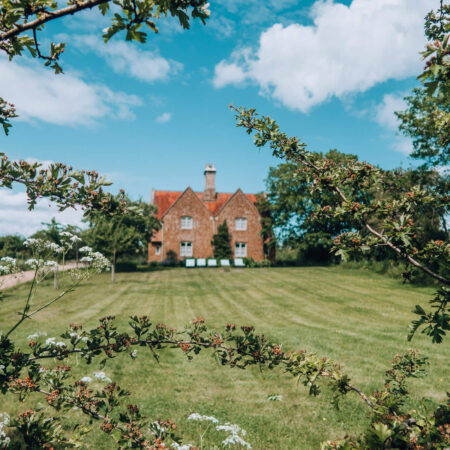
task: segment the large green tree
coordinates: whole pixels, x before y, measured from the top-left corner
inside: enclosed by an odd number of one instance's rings
[[[135,202],[131,201],[128,196],[122,196],[121,201],[127,209],[127,214],[117,215],[109,217],[100,212],[92,214],[89,218],[89,227],[83,235],[85,241],[92,247],[109,257],[112,261],[112,280],[114,283],[115,273],[115,266],[118,258],[126,256],[135,256],[146,253],[148,243],[153,233],[159,226],[159,222],[154,215],[155,211],[154,207],[140,200]]]
[[[422,54],[425,61],[424,72],[418,77],[423,83],[420,87],[413,89],[411,95],[405,98],[409,107],[404,111],[396,113],[401,122],[400,129],[404,134],[412,138],[414,150],[411,156],[424,161],[426,165],[437,166],[447,166],[450,162],[450,51],[449,42],[450,22],[450,5],[442,5],[438,11],[432,11],[427,15],[425,25],[425,33],[429,42]]]
[[[315,221],[310,220],[311,214],[317,206],[323,204],[327,205],[332,202],[334,194],[326,190],[311,192],[309,188],[309,172],[295,162],[288,161],[270,168],[266,181],[267,199],[271,206],[272,225],[277,231],[280,243],[298,249],[298,259],[302,262],[322,262],[330,260],[330,250],[333,245],[333,237],[349,228],[349,224],[344,223],[339,220]],[[358,160],[355,155],[345,154],[333,149],[328,152],[325,156],[331,164],[338,165]],[[314,153],[315,157],[319,160],[325,155],[321,153]]]

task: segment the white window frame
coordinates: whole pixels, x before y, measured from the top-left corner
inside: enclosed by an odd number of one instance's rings
[[[181,219],[181,229],[192,229],[193,227],[193,218],[190,216],[182,216]]]
[[[192,242],[187,241],[184,241],[180,242],[180,257],[192,257],[193,253],[193,247]]]
[[[247,219],[244,217],[239,217],[235,218],[235,230],[238,231],[246,231],[247,229]]]
[[[247,244],[244,242],[236,242],[234,251],[235,257],[240,258],[238,257],[243,258],[247,257]]]
[[[156,244],[155,247],[155,255],[160,255],[161,253],[161,244]]]

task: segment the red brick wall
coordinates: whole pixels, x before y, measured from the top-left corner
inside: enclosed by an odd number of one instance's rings
[[[163,219],[163,245],[162,249],[163,257],[165,260],[168,250],[174,250],[180,259],[180,242],[185,241],[192,242],[193,248],[193,258],[199,258],[212,256],[211,240],[212,240],[212,217],[210,213],[198,198],[196,194],[189,188],[182,195],[166,214]],[[185,230],[181,229],[181,216],[191,216],[193,219],[193,226],[191,230]]]
[[[256,208],[247,198],[240,189],[229,201],[219,213],[216,217],[216,227],[226,219],[228,227],[231,236],[231,240],[233,255],[236,242],[245,242],[247,245],[247,257],[252,258],[256,261],[263,261],[263,242],[260,233],[261,227],[260,216]],[[235,218],[243,217],[247,219],[247,229],[243,231],[235,229]]]

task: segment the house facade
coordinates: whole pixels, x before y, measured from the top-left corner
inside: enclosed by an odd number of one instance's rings
[[[261,228],[261,218],[256,206],[257,196],[253,194],[244,194],[240,188],[234,193],[217,193],[215,189],[215,180],[216,170],[213,165],[208,164],[204,172],[205,180],[205,188],[203,192],[195,192],[189,187],[183,191],[165,191],[153,190],[151,202],[157,209],[157,218],[162,222],[162,228],[153,236],[148,249],[148,262],[155,261],[161,262],[165,260],[169,251],[174,251],[179,259],[190,258],[206,258],[213,257],[213,250],[211,241],[219,225],[226,220],[231,238],[233,257],[247,257],[259,261],[263,260],[263,241],[260,234]]]

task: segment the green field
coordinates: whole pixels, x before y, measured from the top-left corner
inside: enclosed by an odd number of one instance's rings
[[[382,386],[384,373],[395,353],[414,347],[430,357],[429,377],[425,380],[414,380],[411,389],[415,396],[426,396],[434,401],[441,400],[450,387],[448,372],[449,341],[433,346],[428,338],[418,335],[411,344],[406,341],[407,327],[413,316],[411,310],[416,303],[425,304],[433,292],[432,288],[408,286],[390,278],[363,271],[344,270],[338,267],[310,267],[304,268],[236,269],[227,272],[216,269],[172,269],[161,271],[118,274],[116,283],[112,285],[107,274],[91,279],[49,309],[37,315],[17,330],[16,337],[23,345],[30,333],[46,330],[49,337],[59,335],[70,322],[83,323],[85,328],[96,326],[97,319],[106,315],[116,315],[118,324],[125,327],[130,314],[148,314],[155,323],[163,322],[172,327],[181,327],[200,314],[211,328],[223,327],[227,322],[243,325],[252,325],[282,344],[284,349],[307,349],[340,362],[355,384],[367,392]],[[178,423],[178,431],[189,443],[199,443],[199,427],[185,419],[193,412],[215,416],[222,422],[236,423],[248,431],[247,439],[254,449],[315,449],[323,441],[359,431],[367,421],[367,410],[358,397],[350,394],[342,403],[340,412],[330,406],[331,394],[325,389],[318,398],[308,397],[306,389],[278,370],[271,371],[254,368],[243,370],[219,367],[207,352],[189,363],[179,350],[164,350],[159,364],[143,349],[138,349],[138,359],[132,361],[125,353],[110,361],[103,370],[111,378],[133,392],[131,401],[139,404],[145,415],[152,418],[172,419]],[[17,317],[27,291],[27,284],[5,291],[5,299],[0,305],[0,330],[5,330]],[[114,448],[113,442],[99,432],[95,423],[95,431],[88,448]],[[210,429],[204,436],[204,449],[220,444],[223,434]],[[43,283],[34,303],[39,304],[55,293],[50,281]],[[90,375],[99,367],[74,360],[75,375]],[[14,413],[20,405],[10,397],[0,400],[0,412],[7,410]],[[271,402],[266,399],[271,394],[282,394],[282,402]],[[76,420],[78,412],[69,412]]]

